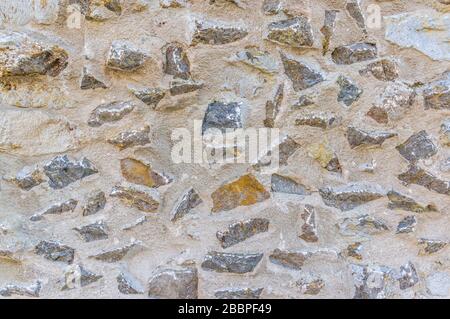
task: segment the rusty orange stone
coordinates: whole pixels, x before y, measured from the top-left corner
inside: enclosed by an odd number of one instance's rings
[[[169,178],[158,173],[153,171],[150,166],[145,164],[138,160],[130,158],[126,158],[121,160],[121,168],[122,174],[127,181],[132,183],[146,186],[156,188],[160,186],[165,185],[171,182]]]
[[[231,210],[239,206],[249,206],[265,200],[269,198],[270,194],[258,180],[252,174],[247,174],[232,182],[222,186],[212,193],[211,197],[213,201],[213,205],[212,212],[226,211]]]

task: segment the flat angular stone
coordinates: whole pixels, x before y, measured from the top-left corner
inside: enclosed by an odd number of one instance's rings
[[[356,243],[349,244],[343,253],[347,256],[354,258],[358,260],[362,260],[363,258],[361,254],[362,246],[363,245],[359,242],[354,242]]]
[[[40,281],[38,281],[34,284],[29,286],[26,286],[11,284],[4,286],[6,287],[0,288],[0,296],[6,297],[10,297],[15,295],[20,296],[35,298],[39,297],[42,286]]]
[[[272,192],[292,194],[301,195],[310,195],[311,193],[305,186],[297,182],[293,179],[289,177],[276,174],[272,174],[271,179],[271,190]]]
[[[403,157],[409,161],[414,163],[421,159],[425,159],[431,157],[437,153],[437,148],[429,136],[426,131],[422,130],[408,138],[405,142],[395,147]]]
[[[397,133],[380,131],[367,131],[363,130],[353,127],[348,127],[346,136],[351,148],[355,148],[359,146],[381,146],[385,140],[394,137],[398,135]]]
[[[425,107],[425,109],[450,109],[450,70],[449,72],[444,73],[441,79],[439,79],[427,85],[423,92]]]
[[[52,261],[58,261],[70,264],[73,262],[74,258],[75,249],[57,242],[51,241],[41,241],[36,246],[34,251],[37,255],[41,255],[45,258]]]
[[[219,129],[223,134],[228,129],[242,128],[241,115],[241,107],[240,103],[234,102],[229,103],[217,102],[213,102],[209,104],[204,117],[202,125],[202,131],[203,135],[208,129]]]
[[[300,148],[300,144],[298,144],[295,140],[288,136],[287,135],[279,145],[279,164],[280,166],[284,166],[288,164],[288,159]]]
[[[316,221],[316,214],[315,209],[313,206],[306,204],[303,213],[302,212],[301,217],[304,222],[301,228],[301,231],[299,237],[305,241],[308,242],[316,242],[319,240],[318,237],[318,233]]]
[[[171,95],[174,96],[193,92],[199,90],[204,87],[204,86],[203,82],[195,81],[191,79],[185,80],[181,79],[177,79],[175,80],[170,82],[170,86],[169,90]]]
[[[214,271],[222,273],[222,272],[242,274],[252,272],[262,259],[263,255],[262,253],[232,253],[214,252],[214,251],[208,253],[205,257],[202,263],[201,267],[205,270]]]
[[[105,222],[102,220],[103,221],[98,221],[92,224],[74,228],[74,230],[78,232],[81,237],[85,242],[89,242],[99,240],[107,239],[108,237],[108,228]]]
[[[172,182],[171,178],[161,174],[153,171],[151,167],[138,160],[131,158],[126,158],[120,160],[121,171],[123,176],[128,182],[149,187],[156,188],[166,185]]]
[[[141,89],[135,88],[130,88],[130,91],[140,100],[154,109],[158,106],[159,102],[164,98],[166,94],[165,90],[158,88],[145,88]]]
[[[235,53],[233,56],[228,59],[229,62],[236,63],[242,63],[246,65],[250,66],[264,73],[271,74],[275,74],[278,70],[279,65],[275,58],[271,56],[268,52],[261,50],[255,47],[248,47],[243,50]]]
[[[97,78],[94,74],[90,73],[87,68],[83,68],[83,71],[80,84],[80,88],[83,90],[94,89],[100,88],[105,89],[107,88],[107,85],[102,81],[98,79]]]
[[[359,28],[360,28],[366,33],[367,33],[364,15],[363,16],[362,10],[360,4],[360,0],[349,0],[346,5],[346,9],[349,14],[355,21]]]
[[[293,106],[292,108],[295,109],[302,108],[308,106],[314,105],[316,103],[314,97],[310,95],[301,95],[298,100]]]
[[[382,59],[375,62],[370,63],[363,69],[359,72],[361,75],[370,74],[377,79],[381,81],[395,81],[399,76],[399,71],[398,67],[396,63],[388,59]]]
[[[408,233],[413,232],[415,231],[415,227],[417,224],[417,220],[415,216],[410,215],[401,220],[398,225],[396,233]]]
[[[342,168],[340,164],[339,160],[336,154],[332,148],[326,143],[316,143],[309,146],[308,151],[308,155],[312,158],[318,161],[321,166],[331,172],[342,173]]]
[[[183,195],[176,204],[172,210],[171,215],[171,221],[175,222],[176,221],[180,219],[187,214],[194,208],[201,204],[203,202],[196,191],[192,188],[191,187],[188,191],[183,194]]]
[[[94,273],[79,265],[74,265],[68,269],[65,273],[64,280],[65,283],[61,290],[68,290],[73,289],[78,287],[84,287],[89,285],[99,280],[104,277],[102,275],[98,275]]]
[[[437,211],[437,207],[433,204],[429,204],[425,206],[421,205],[411,198],[392,190],[387,193],[387,195],[390,201],[388,204],[388,209],[400,209],[413,212],[418,213],[430,212]]]
[[[166,74],[174,76],[174,78],[180,78],[185,80],[190,79],[191,75],[190,70],[190,63],[183,45],[179,43],[174,42],[167,45],[164,49],[165,60],[164,65],[164,71]]]
[[[73,212],[77,206],[78,202],[79,201],[72,199],[70,199],[66,201],[61,203],[51,205],[49,208],[40,213],[35,214],[29,219],[32,221],[38,221],[43,219],[45,215],[59,215],[66,212]]]
[[[225,26],[218,23],[211,22],[207,21],[196,21],[195,26],[196,28],[192,40],[192,45],[204,44],[215,45],[221,45],[230,43],[235,42],[242,39],[247,36],[248,32],[240,27]]]
[[[116,197],[122,200],[125,204],[129,206],[145,212],[156,212],[159,207],[159,201],[155,192],[146,189],[142,187],[128,186],[130,187],[119,186],[115,186],[111,192],[110,197]]]
[[[323,288],[325,287],[325,283],[323,279],[319,278],[311,280],[301,279],[295,283],[299,286],[302,293],[308,295],[318,295]]]
[[[279,112],[284,95],[284,84],[280,84],[277,89],[273,101],[267,101],[265,106],[266,112],[266,118],[264,122],[265,127],[273,128],[275,125],[275,121]]]
[[[323,35],[322,48],[322,54],[324,55],[328,52],[331,39],[333,35],[335,29],[337,14],[340,12],[337,10],[325,10],[325,13],[324,24],[320,30]]]
[[[132,242],[129,244],[116,248],[106,250],[98,254],[93,255],[88,257],[98,260],[110,263],[113,263],[121,260],[134,249],[136,249],[139,245],[140,247],[140,242]]]
[[[141,67],[144,63],[146,59],[146,55],[138,49],[131,43],[127,41],[123,40],[117,40],[112,42],[108,55],[107,59],[106,66],[111,69],[125,71],[133,71]]]
[[[416,95],[415,91],[407,85],[401,82],[396,81],[388,85],[385,90],[370,109],[367,114],[369,116],[379,123],[384,124],[388,123],[389,121],[401,119],[405,112],[413,105]]]
[[[83,216],[87,216],[95,214],[104,208],[106,204],[106,197],[104,192],[100,191],[89,197],[88,197],[86,202],[83,206],[82,208],[82,212]]]
[[[66,155],[61,155],[52,159],[51,161],[44,165],[44,172],[49,179],[49,186],[54,189],[60,189],[65,187],[74,182],[82,179],[88,176],[98,173],[98,171],[94,165],[88,159],[84,157],[78,161],[71,159]]]
[[[285,54],[281,53],[281,59],[284,67],[285,73],[292,82],[293,88],[296,91],[300,91],[312,87],[325,80],[322,74],[317,71],[313,70],[312,68],[305,64],[296,60],[288,58]]]
[[[343,102],[346,106],[350,106],[351,105],[359,99],[363,92],[363,90],[356,85],[348,78],[343,76],[339,76],[337,83],[339,85],[340,89],[337,100],[339,102]]]
[[[255,235],[263,232],[267,232],[269,227],[269,220],[265,218],[255,218],[239,222],[229,225],[227,230],[223,231],[217,231],[216,236],[220,242],[223,248],[227,248],[244,241]]]
[[[198,299],[198,276],[196,268],[186,268],[184,269],[165,269],[159,270],[149,279],[149,290],[148,295],[150,298],[165,299]]]
[[[268,258],[272,263],[288,268],[296,270],[300,270],[303,266],[306,260],[312,256],[311,252],[294,251],[275,249]]]
[[[337,47],[332,53],[332,58],[333,62],[339,65],[348,65],[361,62],[372,60],[376,58],[378,54],[376,45],[372,43],[366,43],[362,42],[348,45],[342,46]]]
[[[219,299],[259,299],[261,294],[263,290],[263,288],[228,288],[230,289],[219,290],[214,293],[215,297]]]
[[[414,286],[419,282],[419,278],[416,270],[414,266],[411,262],[408,262],[408,263],[400,267],[400,272],[399,285],[401,290],[404,290],[410,288]]]
[[[304,47],[309,47],[313,46],[314,42],[314,36],[311,24],[306,17],[302,16],[295,17],[285,20],[270,23],[268,27],[268,32],[267,39],[273,42],[281,44],[285,44],[290,46],[299,48]]]
[[[386,298],[387,287],[389,282],[393,280],[391,272],[389,268],[382,266],[372,266],[355,264],[351,264],[351,270],[354,281],[355,291],[353,299],[382,299]]]
[[[263,185],[252,175],[248,174],[243,176],[232,182],[224,185],[220,187],[211,194],[213,205],[212,212],[227,211],[231,210],[239,206],[249,206],[264,201],[270,197],[270,193],[266,191]]]
[[[333,113],[325,112],[318,112],[314,113],[306,113],[302,115],[295,120],[295,125],[305,125],[318,128],[327,129],[332,128],[340,124],[341,118],[337,116]]]
[[[12,182],[20,188],[24,190],[28,191],[34,187],[37,186],[45,181],[42,173],[40,169],[36,167],[24,167],[21,171],[20,170],[14,178],[6,179]]]
[[[12,76],[47,75],[55,77],[61,73],[68,65],[68,55],[65,50],[58,46],[43,42],[25,33],[4,30],[0,30],[0,78]]]
[[[420,185],[428,189],[436,192],[441,194],[450,195],[450,181],[441,180],[432,174],[417,166],[412,163],[408,168],[408,170],[397,177],[406,184],[415,184]]]
[[[118,289],[120,293],[129,295],[130,294],[134,295],[135,294],[143,294],[144,290],[140,283],[128,273],[124,272],[121,272],[116,278],[118,285]]]
[[[126,131],[119,134],[114,138],[108,140],[109,143],[119,148],[119,150],[123,150],[130,147],[139,146],[143,146],[150,143],[150,139],[149,135],[150,131],[150,127],[148,126],[142,127],[144,128]]]
[[[128,224],[123,227],[122,230],[126,231],[134,229],[134,228],[143,224],[148,220],[147,217],[148,216],[142,216],[140,217],[131,223]]]
[[[380,198],[386,195],[386,193],[381,186],[376,184],[356,183],[352,183],[350,184],[338,187],[324,187],[319,189],[319,192],[325,204],[329,206],[337,208],[343,211],[348,211],[366,203]]]
[[[128,114],[132,112],[135,106],[129,101],[124,102],[114,101],[114,102],[102,104],[96,107],[91,113],[90,117],[88,121],[88,125],[92,127],[98,127],[106,123],[111,123],[119,121],[123,118]]]
[[[419,255],[429,255],[437,252],[443,249],[447,246],[448,243],[440,240],[437,240],[429,239],[422,238],[418,240],[418,244],[422,247],[420,251],[419,250]]]
[[[383,219],[372,217],[366,214],[340,220],[337,226],[341,235],[348,236],[359,236],[376,235],[384,232],[389,231],[389,227]]]

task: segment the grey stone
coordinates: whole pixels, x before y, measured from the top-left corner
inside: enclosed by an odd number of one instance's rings
[[[386,195],[386,193],[381,186],[376,184],[358,183],[352,183],[350,184],[338,187],[324,187],[319,189],[319,192],[325,204],[329,206],[337,208],[343,211],[348,211],[366,203],[380,198]]]
[[[332,59],[336,64],[343,65],[348,65],[375,59],[378,54],[376,45],[372,43],[363,43],[356,43],[348,45],[342,46],[337,47],[332,53]]]
[[[425,109],[450,109],[450,71],[448,71],[443,74],[442,78],[435,81],[427,85],[423,92],[425,107]]]
[[[450,181],[441,180],[432,174],[428,172],[416,165],[410,164],[407,171],[399,175],[398,174],[398,178],[406,184],[415,184],[420,185],[428,189],[436,192],[442,194],[450,195]]]
[[[312,253],[310,252],[295,251],[275,249],[270,255],[269,259],[272,263],[288,268],[296,270],[300,270],[303,266],[306,260],[312,256]]]
[[[264,122],[265,127],[273,128],[275,125],[275,121],[280,110],[281,105],[284,95],[284,84],[280,84],[277,89],[273,101],[267,101],[265,106],[266,112],[266,118]]]
[[[110,263],[113,263],[121,260],[128,254],[133,250],[140,246],[141,246],[141,242],[135,241],[129,244],[116,248],[109,249],[97,254],[88,257],[98,260]]]
[[[414,266],[411,262],[408,262],[408,263],[400,267],[400,272],[399,285],[401,290],[404,290],[410,288],[414,286],[419,282],[419,278],[416,270]]]
[[[360,4],[360,0],[349,0],[346,5],[347,12],[348,12],[350,16],[354,19],[359,28],[360,28],[365,32],[363,33],[367,33],[365,21]]]
[[[82,212],[83,216],[87,216],[95,214],[104,208],[106,204],[106,197],[104,192],[100,191],[91,196],[87,198],[85,205],[83,205],[82,210]]]
[[[312,205],[306,204],[303,213],[302,212],[301,217],[304,222],[301,228],[301,231],[299,237],[305,241],[308,242],[316,242],[319,240],[318,235],[318,233],[316,221],[316,214],[315,209]]]
[[[331,38],[333,35],[336,23],[336,19],[339,12],[338,10],[325,10],[324,24],[320,30],[323,35],[322,48],[322,52],[324,56],[327,52],[328,52],[330,44]]]
[[[111,139],[107,139],[109,143],[119,148],[119,150],[123,150],[130,147],[139,146],[143,146],[150,143],[149,132],[150,134],[150,127],[148,126],[142,127],[144,128],[126,131],[119,134],[115,137]]]
[[[267,39],[273,42],[299,48],[304,47],[312,47],[314,43],[314,36],[311,24],[306,17],[302,16],[295,17],[285,20],[270,23],[268,27],[268,32]]]
[[[66,245],[61,244],[57,242],[51,241],[41,241],[36,246],[34,251],[37,255],[41,255],[45,258],[52,261],[58,261],[70,264],[72,263],[74,259],[75,249],[72,248]]]
[[[137,49],[133,44],[127,41],[123,40],[117,40],[113,41],[108,54],[106,65],[110,68],[116,70],[129,71],[133,71],[141,67],[144,63],[146,59],[146,55],[142,52]]]
[[[180,219],[187,214],[194,208],[201,204],[203,202],[196,191],[192,188],[190,188],[179,200],[172,210],[171,215],[171,221],[175,222],[176,221]]]
[[[170,82],[170,86],[169,90],[172,96],[189,93],[196,91],[204,87],[204,86],[203,82],[195,81],[191,79],[185,80],[181,79],[177,79],[175,80]]]
[[[144,224],[147,220],[147,216],[142,216],[140,217],[131,223],[126,225],[121,229],[125,231],[131,230],[140,225]]]
[[[295,284],[299,286],[302,293],[308,295],[318,295],[320,292],[325,286],[325,282],[323,279],[319,278],[311,280],[308,280],[303,278],[296,282],[297,283]]]
[[[78,232],[83,240],[86,242],[89,242],[99,240],[107,239],[108,237],[108,228],[106,224],[103,220],[90,224],[81,227],[77,227],[73,229]]]
[[[398,135],[397,133],[380,131],[367,131],[363,130],[350,126],[347,130],[347,139],[351,147],[351,148],[355,148],[359,146],[381,146],[384,141],[390,138],[395,137]]]
[[[143,294],[144,290],[141,284],[134,278],[128,273],[124,272],[121,272],[116,278],[118,285],[118,289],[120,293],[129,295],[130,294]]]
[[[231,129],[242,128],[241,115],[241,107],[240,103],[234,102],[229,103],[217,102],[216,101],[209,104],[204,117],[202,125],[202,131],[203,135],[208,129],[219,129],[222,133],[226,133],[226,129]]]
[[[259,299],[261,294],[263,290],[263,288],[228,288],[230,289],[219,290],[214,293],[215,297],[219,299]]]
[[[67,155],[61,155],[54,158],[44,166],[44,172],[49,179],[49,187],[56,189],[60,189],[65,187],[74,182],[82,179],[88,176],[98,173],[98,171],[94,165],[86,158],[84,157],[79,161],[74,160],[70,159]]]
[[[207,21],[196,21],[195,24],[196,28],[192,40],[192,45],[204,44],[215,45],[221,45],[230,43],[235,42],[242,39],[247,36],[248,32],[243,29],[238,27],[224,26],[220,24]]]
[[[107,88],[107,85],[102,81],[96,78],[95,75],[91,74],[86,67],[85,68],[84,66],[80,84],[80,88],[83,90],[94,89],[100,88],[105,89]]]
[[[43,175],[41,171],[38,167],[25,167],[20,171],[19,171],[15,177],[7,180],[9,180],[22,189],[28,191],[44,182],[44,180]]]
[[[265,15],[274,15],[280,12],[282,8],[282,5],[281,0],[264,0],[263,4],[262,9]]]
[[[285,73],[292,82],[293,88],[296,91],[300,91],[312,87],[325,80],[322,74],[303,63],[287,57],[284,53],[280,53],[282,62],[284,67]]]
[[[295,125],[305,125],[319,128],[323,129],[327,129],[335,127],[340,124],[341,118],[333,113],[327,112],[317,112],[313,113],[306,113],[299,117],[295,121]]]
[[[418,203],[413,199],[392,190],[387,193],[387,195],[390,201],[388,204],[388,208],[393,209],[400,209],[417,213],[432,212],[437,210],[436,206],[432,204],[429,204],[425,206]]]
[[[164,65],[164,72],[167,74],[172,75],[176,78],[179,78],[187,80],[191,78],[190,67],[190,63],[183,45],[179,43],[174,42],[167,45],[164,49],[165,60]]]
[[[160,88],[145,88],[141,89],[135,88],[130,88],[130,91],[140,100],[154,109],[158,106],[159,102],[164,98],[166,94],[165,90],[164,90]]]
[[[271,179],[271,191],[274,192],[291,194],[302,195],[310,195],[311,193],[305,186],[297,182],[290,177],[284,176],[277,174],[272,174]]]
[[[280,166],[284,166],[288,164],[288,159],[300,148],[300,144],[298,144],[295,140],[288,136],[286,136],[279,145],[279,164]]]
[[[102,275],[98,275],[88,270],[82,266],[78,265],[74,265],[68,269],[65,273],[64,281],[65,283],[61,290],[68,290],[73,289],[78,287],[84,287],[89,285],[99,280],[104,277]]]
[[[246,47],[245,50],[239,51],[231,57],[228,61],[234,63],[242,63],[246,65],[250,66],[264,73],[270,74],[274,74],[278,72],[279,65],[275,58],[273,58],[267,51],[262,51],[255,47]]]
[[[427,291],[433,296],[446,297],[450,294],[450,276],[448,273],[444,272],[436,272],[438,273],[434,273],[427,277],[426,283],[427,287]]]
[[[316,104],[315,103],[315,98],[309,95],[301,95],[298,100],[293,106],[294,109],[302,108],[308,106]]]
[[[437,252],[445,248],[448,244],[447,242],[440,240],[422,238],[418,240],[418,244],[422,246],[422,250],[420,248],[419,255],[429,255]]]
[[[354,299],[382,299],[386,298],[387,288],[389,282],[392,278],[391,270],[386,267],[382,266],[371,266],[365,265],[351,264],[351,269],[355,287]]]
[[[68,55],[65,50],[58,46],[43,42],[34,37],[24,33],[5,30],[0,30],[0,78],[12,76],[46,75],[55,76],[59,75],[68,65]]]
[[[242,274],[252,272],[262,259],[263,255],[262,253],[232,253],[214,252],[208,252],[206,256],[205,254],[204,260],[200,266],[205,270],[220,272],[224,272]]]
[[[159,270],[149,279],[149,290],[148,295],[150,298],[165,299],[198,299],[198,276],[196,268],[186,268],[184,269],[165,269]]]
[[[14,295],[34,298],[38,298],[39,297],[42,286],[41,282],[37,281],[35,284],[28,286],[24,286],[12,284],[6,285],[5,287],[1,288],[0,289],[0,295],[4,297],[10,297]]]
[[[350,106],[351,105],[359,99],[363,92],[363,90],[352,82],[349,78],[343,76],[339,76],[337,83],[340,87],[340,89],[337,100],[339,102],[343,102],[346,106]]]
[[[377,79],[381,81],[393,81],[397,79],[399,75],[399,71],[398,67],[396,63],[388,59],[382,59],[375,62],[370,63],[363,69],[360,72],[361,76],[369,73]]]
[[[399,222],[396,233],[408,233],[413,232],[415,231],[415,227],[417,224],[417,220],[415,216],[409,215],[411,216],[407,216]]]
[[[229,225],[227,230],[223,231],[217,231],[216,236],[220,242],[223,248],[227,248],[237,244],[246,240],[250,238],[259,233],[267,232],[269,227],[269,220],[265,218],[254,218],[236,223]]]
[[[351,217],[345,218],[339,221],[337,225],[340,233],[345,236],[359,236],[366,237],[369,235],[375,235],[380,234],[384,232],[389,231],[389,227],[383,219],[372,217],[367,214],[363,214],[355,217]]]
[[[102,104],[96,107],[91,113],[90,117],[88,121],[88,125],[92,127],[98,127],[106,123],[111,123],[119,121],[123,118],[128,114],[132,112],[135,106],[131,102],[127,101],[123,102],[115,101],[114,102]]]
[[[406,159],[411,162],[416,162],[420,159],[426,159],[436,154],[437,152],[437,148],[429,136],[426,131],[423,130],[411,136],[403,143],[395,147],[402,156]]]
[[[148,212],[156,212],[159,207],[159,200],[156,192],[151,189],[144,187],[140,187],[136,186],[115,186],[112,190],[110,194],[111,197],[116,197],[122,200],[127,206],[133,207],[141,211]]]
[[[59,215],[66,212],[73,212],[77,206],[78,202],[79,201],[72,199],[70,199],[66,201],[61,203],[51,205],[49,208],[40,213],[35,214],[29,219],[32,221],[38,221],[43,219],[45,215]]]

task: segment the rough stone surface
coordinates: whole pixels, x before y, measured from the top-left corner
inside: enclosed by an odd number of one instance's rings
[[[202,128],[202,132],[205,133],[209,129],[218,129],[224,132],[228,129],[240,128],[242,127],[241,116],[241,104],[234,102],[230,103],[216,102],[208,104],[203,121]]]
[[[117,70],[126,71],[133,71],[140,67],[144,64],[146,57],[144,53],[139,50],[131,43],[127,41],[121,40],[117,40],[112,42],[110,50],[109,50],[106,64],[109,68]]]
[[[238,27],[227,26],[220,23],[213,22],[209,21],[196,21],[196,29],[193,36],[192,41],[192,45],[204,44],[215,45],[222,45],[238,41],[246,37],[248,33],[245,29]]]
[[[92,224],[74,228],[75,231],[78,232],[84,241],[89,242],[99,240],[103,240],[108,238],[108,228],[105,222],[101,220]]]
[[[106,197],[104,192],[100,191],[93,195],[88,197],[85,204],[84,204],[82,208],[82,212],[83,216],[86,216],[95,214],[104,208],[106,204]]]
[[[129,102],[110,102],[112,103],[103,104],[96,107],[92,112],[90,117],[88,121],[88,125],[93,127],[97,127],[102,125],[105,123],[109,123],[118,121],[125,117],[128,114],[133,111],[134,105]]]
[[[271,177],[271,192],[282,193],[301,195],[310,195],[311,193],[305,186],[297,182],[290,177],[284,176],[277,174],[273,174]]]
[[[192,188],[190,188],[180,199],[173,209],[171,215],[171,219],[172,221],[176,221],[181,218],[187,214],[193,209],[199,205],[203,202],[196,191]]]
[[[223,272],[241,274],[252,272],[261,260],[264,254],[260,253],[227,253],[217,252],[213,251],[208,253],[204,258],[201,267],[206,270],[218,272]]]
[[[415,230],[415,226],[417,225],[417,221],[416,217],[411,215],[406,217],[400,221],[397,227],[397,234],[400,233],[407,233],[414,232]]]
[[[167,269],[161,270],[154,274],[149,280],[148,295],[150,298],[165,299],[198,299],[198,276],[196,268],[187,268],[185,269]]]
[[[130,295],[142,294],[144,293],[143,288],[139,282],[128,273],[124,272],[121,272],[116,278],[118,285],[118,290],[123,294]]]
[[[301,217],[304,222],[301,228],[301,232],[299,236],[302,239],[307,242],[316,242],[320,239],[318,239],[318,234],[315,209],[313,206],[309,205],[305,205],[304,211],[301,215]]]
[[[295,251],[275,249],[268,258],[273,263],[291,269],[300,270],[303,266],[306,260],[312,256],[312,253],[308,252],[299,251]]]
[[[281,58],[286,76],[292,81],[292,85],[295,91],[299,91],[307,89],[316,85],[324,81],[325,80],[323,75],[306,64],[288,57],[283,53],[281,53]]]
[[[35,248],[35,254],[44,256],[47,260],[56,261],[64,262],[68,264],[73,263],[75,250],[69,246],[52,241],[41,241]]]
[[[122,200],[122,202],[129,206],[145,212],[156,212],[160,204],[157,197],[156,193],[144,188],[135,186],[115,186],[112,190],[110,194],[111,197],[116,197]]]
[[[216,236],[220,242],[223,248],[227,248],[237,244],[245,240],[258,234],[258,233],[267,232],[269,227],[269,220],[264,218],[256,218],[236,223],[229,225],[227,230],[223,231],[217,231]]]
[[[371,43],[354,43],[354,44],[337,47],[332,53],[332,58],[334,62],[339,65],[348,65],[362,62],[372,60],[377,58],[377,48],[375,44]]]
[[[231,288],[229,289],[216,291],[215,293],[215,297],[219,299],[259,299],[260,296],[263,290],[263,288]]]
[[[421,131],[411,136],[403,143],[397,146],[396,148],[402,156],[406,159],[411,162],[416,162],[421,159],[425,159],[431,157],[437,153],[437,148],[426,131]]]
[[[446,181],[441,179],[437,177],[431,173],[416,165],[413,164],[409,166],[407,171],[398,175],[398,178],[406,184],[415,184],[420,185],[428,189],[438,193],[443,194],[450,195],[450,181]]]
[[[428,85],[423,92],[425,104],[426,109],[450,109],[450,71],[446,71],[441,78],[429,84]]]
[[[78,180],[80,180],[88,176],[98,173],[98,171],[94,165],[87,158],[83,158],[78,161],[70,159],[66,154],[62,156],[58,156],[53,159],[44,166],[44,172],[49,179],[49,186],[55,189],[61,189]]]
[[[388,208],[393,209],[400,209],[417,213],[437,211],[437,207],[434,204],[422,205],[418,203],[413,199],[407,196],[401,194],[392,190],[387,193],[387,195],[390,201],[388,204]]]
[[[343,76],[340,76],[337,81],[337,83],[340,87],[340,91],[338,95],[338,102],[343,102],[346,106],[350,106],[351,105],[358,100],[363,92],[363,90],[356,85],[349,79]]]
[[[353,127],[348,127],[347,132],[347,139],[351,147],[354,148],[361,146],[381,146],[385,140],[397,136],[397,133],[381,131],[367,131]]]
[[[314,36],[311,25],[306,17],[301,16],[292,18],[285,20],[274,22],[268,25],[268,34],[267,36],[268,40],[278,43],[288,45],[294,47],[311,47],[314,43]]]
[[[135,129],[128,131],[123,132],[118,134],[117,136],[113,138],[108,140],[108,142],[115,146],[119,148],[119,150],[123,150],[130,147],[139,146],[143,146],[150,143],[149,132],[150,134],[150,129],[149,125],[139,129]]]

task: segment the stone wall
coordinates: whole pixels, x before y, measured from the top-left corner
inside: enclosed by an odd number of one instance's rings
[[[447,0],[172,0],[2,0],[0,4],[0,291],[1,297],[80,298],[450,298],[449,214],[450,176],[450,6]],[[194,120],[202,125],[200,136],[209,128],[265,128],[279,129],[280,139],[271,151],[252,163],[175,163],[173,129],[184,128],[195,137]],[[279,169],[268,174],[266,169],[278,150]]]

